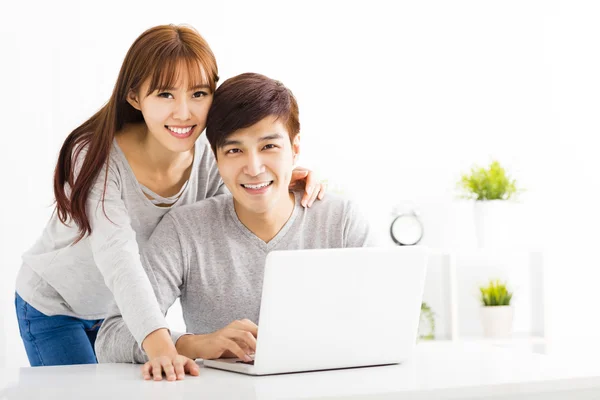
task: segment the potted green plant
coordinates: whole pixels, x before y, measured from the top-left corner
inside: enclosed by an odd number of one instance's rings
[[[516,180],[510,177],[498,161],[492,161],[489,167],[473,166],[469,173],[462,174],[461,178],[457,185],[463,198],[474,200],[474,213],[475,231],[478,247],[484,247],[497,245],[501,246],[506,244],[514,235],[511,231],[511,219],[514,215],[514,202],[516,195],[523,190],[518,188]]]
[[[488,284],[479,288],[480,292],[480,300],[482,304],[481,315],[484,332],[484,336],[489,337],[509,337],[512,331],[513,313],[513,308],[511,304],[513,293],[507,289],[506,284],[497,279],[495,280],[490,280]]]
[[[418,338],[421,340],[431,340],[435,339],[435,315],[432,309],[426,302],[422,302],[421,307],[421,311],[418,332],[419,330]]]

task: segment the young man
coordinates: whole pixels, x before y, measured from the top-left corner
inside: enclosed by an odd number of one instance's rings
[[[231,193],[174,209],[164,217],[150,238],[142,253],[142,262],[153,286],[160,306],[165,313],[178,297],[180,301],[188,335],[172,334],[178,353],[192,359],[201,358],[238,357],[248,360],[255,347],[265,258],[273,250],[359,247],[371,245],[368,225],[351,202],[330,195],[307,210],[300,205],[301,194],[288,191],[290,177],[300,150],[298,107],[292,92],[279,82],[258,74],[242,74],[223,83],[215,93],[208,118],[206,134],[216,158],[221,177]],[[128,330],[121,316],[115,313],[103,322],[96,344],[97,357],[100,362],[146,362],[147,359]],[[157,327],[147,326],[147,334]]]

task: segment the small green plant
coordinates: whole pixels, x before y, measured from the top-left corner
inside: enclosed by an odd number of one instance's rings
[[[471,169],[470,173],[462,175],[458,185],[459,189],[465,194],[461,197],[478,200],[508,200],[520,191],[516,186],[516,180],[512,179],[507,175],[505,170],[498,161],[493,161],[487,169],[483,167],[476,166]]]
[[[509,306],[512,298],[513,294],[507,290],[506,283],[502,283],[498,280],[490,280],[488,286],[483,286],[479,288],[481,293],[481,300],[484,306]]]
[[[424,324],[429,327],[428,333],[420,334],[419,339],[427,340],[431,340],[435,339],[435,324],[434,313],[431,308],[426,302],[422,302],[421,307],[421,312],[420,321],[419,325]]]

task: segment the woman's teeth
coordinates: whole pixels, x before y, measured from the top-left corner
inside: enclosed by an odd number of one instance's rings
[[[247,184],[242,184],[243,187],[251,189],[260,189],[268,186],[272,184],[274,182],[272,181],[268,182],[267,182],[260,184],[255,185]]]
[[[174,133],[182,135],[185,134],[189,133],[192,130],[193,126],[189,126],[191,127],[181,128],[176,128],[168,127],[168,129]]]

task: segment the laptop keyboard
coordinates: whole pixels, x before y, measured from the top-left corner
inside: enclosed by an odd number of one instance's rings
[[[249,365],[254,365],[254,360],[246,362],[247,361],[243,361],[239,360],[241,361],[236,361],[236,363],[241,363]]]

